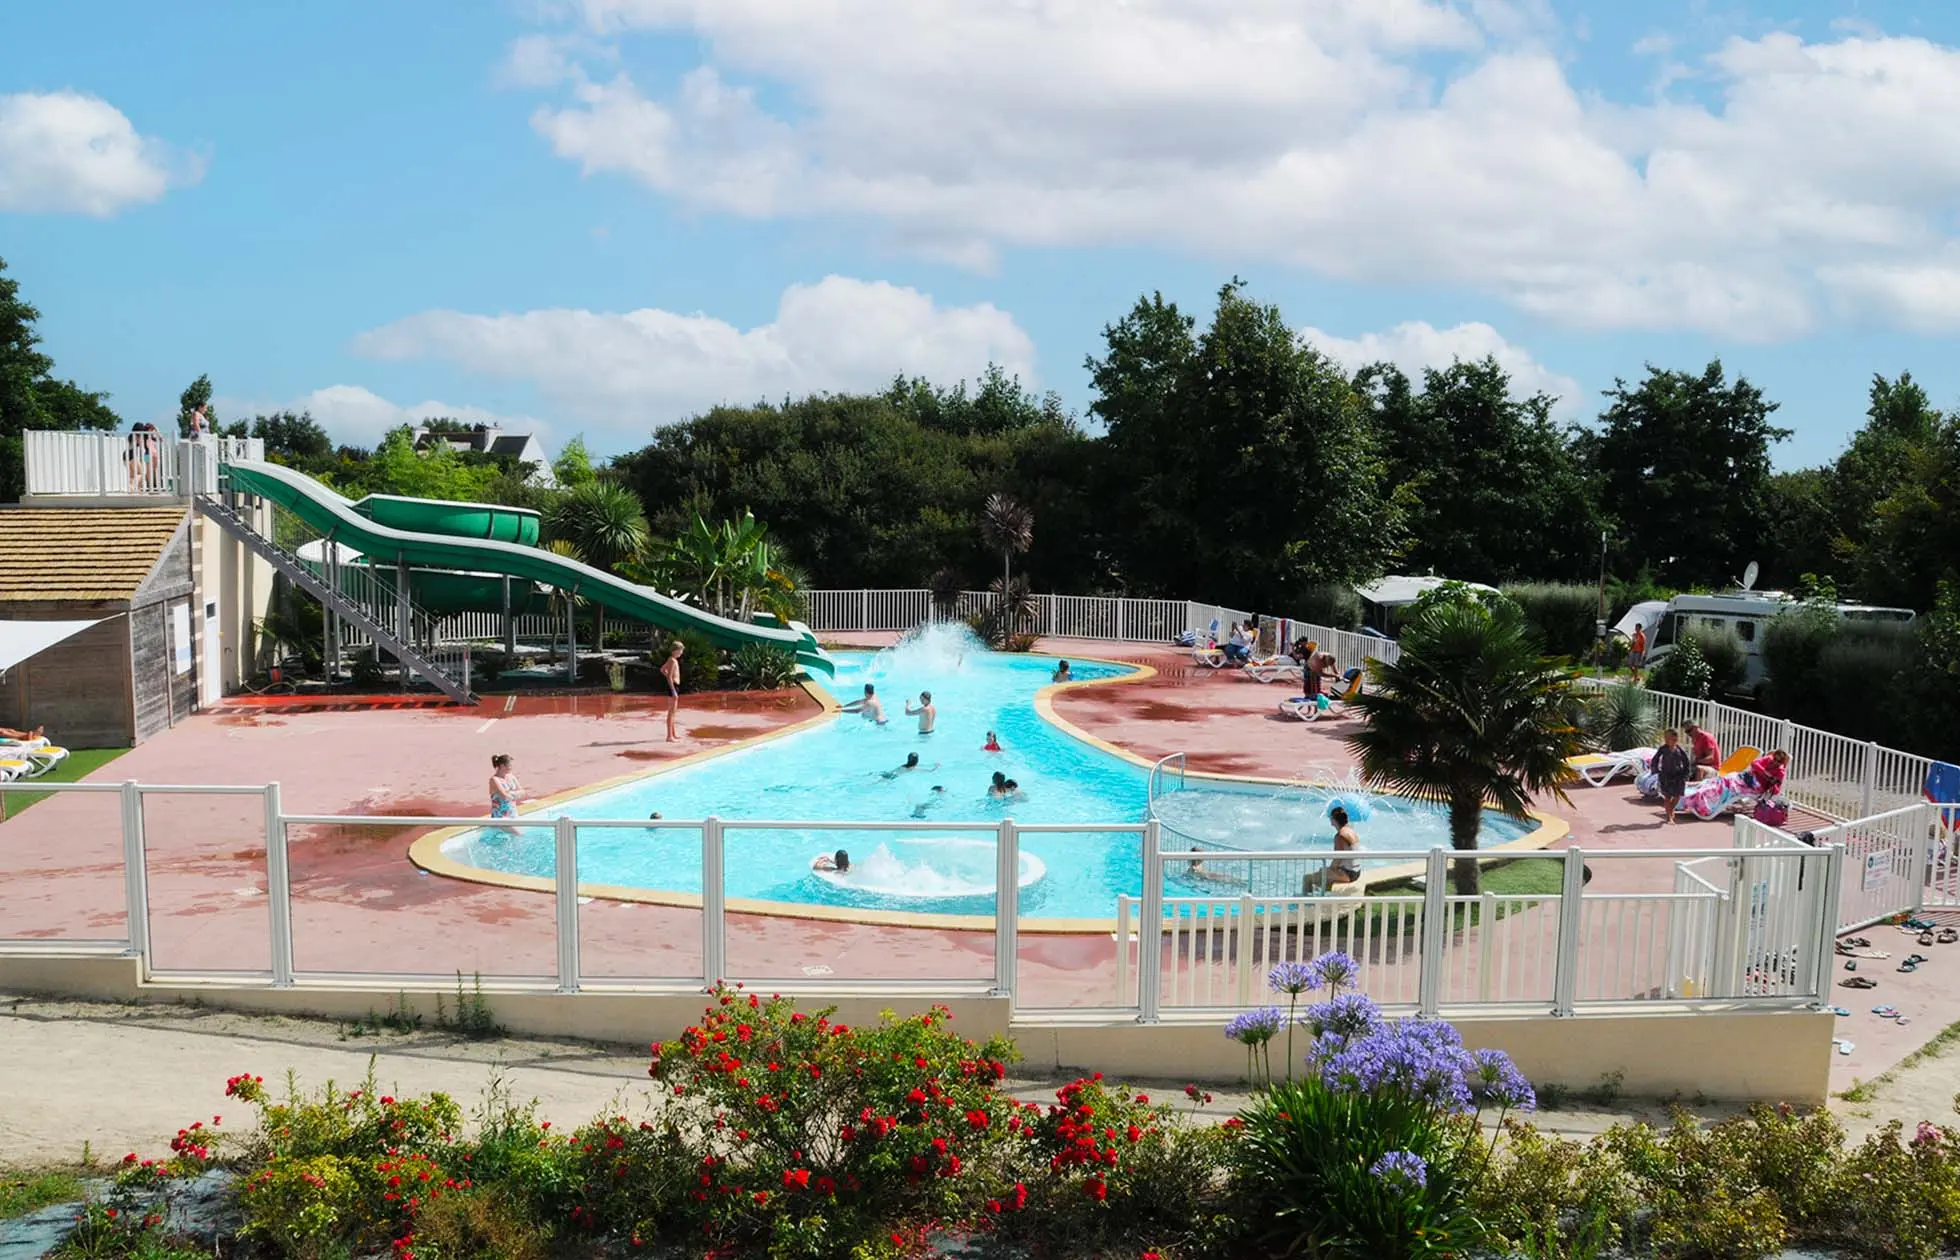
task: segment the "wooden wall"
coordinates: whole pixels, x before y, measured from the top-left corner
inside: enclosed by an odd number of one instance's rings
[[[22,620],[77,620],[106,617],[101,623],[52,647],[6,672],[0,683],[0,725],[28,729],[44,724],[51,741],[67,747],[125,747],[135,743],[130,670],[130,624],[120,601],[31,601],[6,604],[7,617]]]
[[[151,574],[135,594],[130,615],[131,649],[128,665],[134,698],[134,737],[137,743],[171,727],[190,716],[195,707],[198,672],[201,668],[195,637],[190,640],[191,668],[187,673],[177,674],[173,608],[189,605],[194,598],[192,541],[187,523],[181,525]],[[194,634],[201,610],[191,607],[189,624]]]

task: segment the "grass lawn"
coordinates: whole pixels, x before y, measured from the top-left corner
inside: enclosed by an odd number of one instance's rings
[[[1557,896],[1563,888],[1563,860],[1546,857],[1530,857],[1495,865],[1486,865],[1481,873],[1481,887],[1484,892],[1498,896]],[[1422,895],[1411,881],[1398,881],[1387,885],[1369,885],[1365,896],[1406,898]],[[1476,925],[1480,918],[1481,906],[1472,905],[1450,911],[1452,926],[1459,929]],[[1377,908],[1371,913],[1378,926],[1386,917],[1385,908]],[[1406,930],[1413,930],[1414,915],[1405,915],[1402,920]],[[1501,919],[1506,912],[1506,907],[1499,907],[1498,915]],[[1445,895],[1455,895],[1448,889]]]
[[[77,781],[128,752],[129,748],[107,748],[103,749],[76,749],[50,772],[33,781],[41,783],[60,783]],[[45,798],[51,793],[29,791],[10,791],[0,794],[0,816],[10,816]]]
[[[0,1170],[0,1220],[22,1216],[53,1204],[79,1201],[86,1196],[81,1174],[72,1169],[24,1170]]]

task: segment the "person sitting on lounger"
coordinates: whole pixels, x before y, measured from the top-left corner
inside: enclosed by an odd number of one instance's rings
[[[1245,626],[1237,623],[1233,623],[1228,639],[1222,648],[1227,662],[1233,664],[1244,664],[1251,656],[1250,641]]]
[[[1682,723],[1682,731],[1688,736],[1690,752],[1694,763],[1693,777],[1698,780],[1708,778],[1720,773],[1722,756],[1719,744],[1711,734],[1692,721]]]
[[[1781,792],[1786,775],[1789,755],[1786,751],[1778,749],[1760,758],[1750,764],[1745,776],[1759,796],[1767,797],[1776,795]]]
[[[24,731],[11,728],[0,727],[0,739],[5,739],[23,742],[44,739],[45,726],[38,726],[29,731]]]

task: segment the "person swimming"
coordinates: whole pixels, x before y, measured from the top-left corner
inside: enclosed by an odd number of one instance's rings
[[[1051,682],[1056,684],[1072,681],[1072,676],[1068,660],[1061,660],[1051,676]]]
[[[931,788],[929,797],[915,806],[912,812],[912,818],[925,818],[930,810],[942,803],[945,790],[944,785],[935,785]]]
[[[896,778],[899,774],[915,770],[920,768],[920,760],[918,754],[914,752],[907,755],[905,762],[899,767],[892,770],[881,772],[881,777],[888,780]]]
[[[1007,785],[1009,781],[1004,773],[1000,771],[994,771],[986,794],[991,798],[1001,798],[1007,795]]]
[[[994,731],[988,730],[986,740],[981,751],[992,752],[1001,752],[1002,748]]]
[[[812,871],[829,871],[841,874],[848,873],[851,866],[850,856],[847,850],[841,848],[832,855],[818,855],[812,862],[811,867]]]

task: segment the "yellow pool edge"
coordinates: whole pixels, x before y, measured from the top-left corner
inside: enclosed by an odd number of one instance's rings
[[[726,898],[725,913],[811,921],[959,931],[994,931],[996,917],[879,910]],[[806,675],[796,684],[819,705],[819,713],[775,730],[684,755],[649,770],[624,774],[527,802],[518,816],[632,782],[640,782],[809,729],[841,713],[841,704]],[[1053,695],[1072,689],[1138,683],[1158,675],[1153,665],[1109,658],[1041,652],[1026,655],[1115,666],[1131,672],[1115,676],[1047,684],[1034,694],[1036,714],[1068,735],[1147,770],[1156,764],[1121,746],[1087,732],[1054,712]],[[510,890],[556,893],[556,880],[488,870],[454,861],[441,850],[445,842],[480,826],[439,828],[410,843],[409,862],[431,875]],[[701,895],[580,882],[579,897],[684,909],[701,909]],[[1021,920],[1018,932],[1037,935],[1114,935],[1116,919],[1049,918]],[[1540,827],[1517,840],[1478,852],[1538,851],[1569,834],[1569,823],[1532,809]],[[1368,884],[1404,879],[1424,873],[1424,865],[1412,863],[1369,871],[1336,897],[1358,897]],[[1285,786],[1310,786],[1298,780],[1187,771],[1186,777]]]

